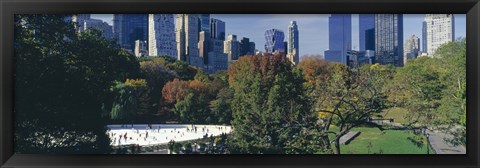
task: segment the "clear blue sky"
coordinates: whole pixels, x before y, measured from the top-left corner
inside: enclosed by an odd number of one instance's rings
[[[245,37],[249,38],[256,43],[256,48],[263,51],[265,42],[264,34],[265,30],[273,28],[282,30],[287,34],[289,22],[293,20],[297,21],[300,42],[299,46],[300,56],[308,54],[318,54],[323,55],[323,53],[328,47],[328,20],[329,14],[246,14],[212,14],[211,17],[226,21],[226,34],[236,34],[238,39]],[[424,18],[424,14],[404,14],[404,39],[413,34],[421,38],[422,24]],[[455,14],[455,37],[457,38],[462,36],[465,37],[466,31],[466,18],[465,14]],[[358,15],[353,15],[352,31],[352,45],[353,49],[358,49]],[[92,18],[102,19],[112,25],[113,15],[109,14],[93,14]]]

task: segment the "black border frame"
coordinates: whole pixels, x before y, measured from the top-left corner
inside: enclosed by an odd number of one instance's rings
[[[479,167],[479,146],[478,142],[480,118],[478,114],[479,106],[479,82],[480,62],[478,58],[480,54],[480,0],[256,0],[111,0],[0,0],[0,53],[0,89],[0,166],[5,167],[466,167],[470,168]],[[13,14],[51,13],[153,13],[159,11],[166,13],[271,13],[300,14],[315,13],[319,14],[336,13],[465,13],[467,21],[467,108],[467,155],[343,155],[339,156],[331,155],[189,155],[25,155],[13,154],[13,78],[14,69],[13,48]]]

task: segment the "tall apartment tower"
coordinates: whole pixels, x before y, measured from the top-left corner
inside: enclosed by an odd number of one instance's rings
[[[176,30],[175,28],[176,33],[177,51],[177,56],[178,60],[185,61],[190,64],[197,64],[194,62],[198,62],[195,57],[199,57],[198,43],[199,41],[199,14],[176,14]]]
[[[404,61],[403,59],[404,64],[410,59],[417,58],[419,54],[420,48],[420,41],[419,37],[415,36],[416,35],[411,35],[410,37],[405,40],[404,49]]]
[[[428,55],[432,56],[437,49],[439,47],[443,44],[454,41],[455,40],[454,31],[455,33],[454,20],[454,15],[452,14],[426,14],[425,18],[427,35],[427,51]]]
[[[175,31],[174,14],[148,14],[148,52],[150,56],[169,56],[177,59],[177,50],[175,35]]]
[[[384,64],[391,64],[395,66],[403,66],[403,15],[399,14],[375,14],[375,57],[377,63]]]
[[[352,24],[351,14],[332,14],[329,18],[329,50],[325,50],[325,60],[333,62],[339,62],[347,65],[347,51],[352,49],[352,35],[351,22]]]
[[[148,40],[148,14],[114,14],[113,19],[114,24],[113,27],[113,31],[116,38],[121,47],[129,50],[133,50],[135,45],[135,41],[138,40],[144,41]]]
[[[422,24],[422,41],[421,39],[422,46],[421,51],[425,53],[426,53],[428,48],[427,45],[427,25],[426,21],[423,21]]]
[[[234,61],[234,60],[238,60],[238,59],[240,55],[240,43],[237,39],[236,35],[229,35],[225,41],[224,42],[224,53],[227,54],[228,58],[228,62],[230,63]]]
[[[265,51],[268,53],[273,53],[277,52],[279,53],[283,53],[285,52],[284,37],[285,36],[283,32],[284,31],[282,31],[278,29],[268,29],[270,30],[266,30],[265,35],[266,42],[265,45]]]
[[[287,44],[288,42],[287,53],[287,57],[291,62],[292,64],[297,65],[299,62],[299,34],[298,27],[296,21],[291,21],[289,26],[288,29],[288,39]]]
[[[374,32],[375,22],[375,15],[373,14],[359,14],[359,50],[361,51],[370,50],[374,50],[374,36],[371,32]],[[366,32],[369,31],[371,31],[370,32]]]
[[[225,22],[222,21],[217,19],[211,18],[210,21],[210,32],[211,36],[209,36],[213,39],[221,40],[225,40],[226,35],[225,32]]]

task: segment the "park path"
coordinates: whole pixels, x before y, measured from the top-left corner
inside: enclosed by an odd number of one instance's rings
[[[445,142],[444,139],[445,138],[449,138],[452,136],[438,131],[431,131],[429,130],[426,132],[430,134],[429,139],[431,147],[435,150],[436,154],[466,154],[466,148],[463,146],[454,146]]]

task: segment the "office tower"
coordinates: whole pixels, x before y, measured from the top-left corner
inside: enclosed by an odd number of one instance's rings
[[[241,41],[240,42],[240,54],[239,54],[240,56],[249,55],[254,55],[255,53],[255,44],[254,42],[250,42],[249,38],[243,37]]]
[[[198,31],[205,31],[207,35],[210,35],[210,14],[200,14],[200,30]]]
[[[371,29],[369,29],[365,31],[365,52],[366,50],[370,50],[374,51],[375,49],[375,29],[373,28]]]
[[[351,50],[352,39],[351,18],[351,14],[332,14],[329,18],[329,50],[325,51],[325,60],[333,62],[339,62],[347,65],[347,50]]]
[[[176,14],[176,34],[177,50],[177,54],[178,60],[185,61],[189,64],[194,65],[192,64],[198,65],[199,61],[199,53],[198,49],[199,35],[199,15],[195,14]]]
[[[210,36],[212,39],[225,40],[226,35],[225,32],[225,22],[222,21],[217,19],[211,18],[210,21],[210,30],[211,36]]]
[[[371,32],[374,32],[375,22],[375,15],[373,14],[359,14],[359,50],[361,51],[370,50],[374,50],[374,39],[371,39],[372,37],[374,38],[374,35],[371,34]],[[368,47],[372,47],[373,48],[368,48]],[[373,47],[372,45],[373,42]]]
[[[375,48],[376,62],[382,64],[391,64],[395,66],[403,66],[403,16],[400,14],[375,14]]]
[[[287,54],[287,58],[293,63],[291,64],[297,65],[299,62],[299,34],[298,27],[296,23],[296,21],[291,21],[289,26],[288,29],[288,42],[287,40],[288,45],[287,50],[288,48]]]
[[[148,14],[148,50],[150,56],[169,56],[177,59],[177,52],[175,35],[175,31],[174,14]]]
[[[208,54],[211,48],[209,42],[211,41],[210,38],[210,34],[204,31],[201,31],[199,34],[199,41],[198,45],[199,53],[199,57],[202,57],[205,65],[209,64],[208,63]]]
[[[100,31],[102,35],[102,37],[104,37],[108,39],[113,39],[114,37],[113,32],[113,28],[107,23],[101,20],[97,19],[85,19],[87,20],[83,20],[83,27],[82,27],[78,30],[81,32],[92,29],[95,29]]]
[[[229,35],[225,41],[224,42],[224,53],[227,54],[228,58],[228,62],[231,63],[235,60],[239,60],[238,59],[240,55],[240,42],[237,41],[236,35]]]
[[[439,47],[443,44],[454,41],[455,40],[454,31],[455,33],[454,20],[454,15],[452,14],[426,14],[425,18],[427,35],[427,51],[428,55],[432,56],[437,49]]]
[[[208,58],[207,63],[208,61],[207,67],[207,71],[210,73],[214,73],[215,71],[222,70],[227,70],[228,66],[228,55],[224,53],[224,41],[222,40],[214,39],[210,39],[209,44],[210,50],[208,53]]]
[[[147,41],[136,40],[134,43],[134,55],[137,57],[142,57],[146,56],[148,51],[147,50]]]
[[[421,51],[424,53],[426,53],[428,48],[427,45],[427,25],[426,21],[423,21],[422,24],[422,39],[421,44],[422,42],[422,47]]]
[[[84,22],[85,20],[89,20],[91,19],[91,15],[89,14],[74,14],[76,15],[72,15],[66,18],[68,18],[67,20],[71,21],[75,23],[76,23],[76,28],[77,32],[80,32],[85,30],[84,27]]]
[[[138,40],[144,41],[148,40],[148,14],[114,14],[113,19],[114,24],[113,27],[113,31],[121,47],[129,50],[133,50],[135,45],[135,41]]]
[[[419,55],[420,47],[420,39],[414,35],[412,35],[405,40],[404,49],[404,64],[406,63],[408,59],[418,58],[416,57]]]
[[[270,30],[266,30],[265,35],[266,42],[265,45],[265,52],[269,53],[273,53],[277,52],[280,53],[284,53],[285,49],[284,40],[284,35],[283,31],[276,29],[268,29]]]

